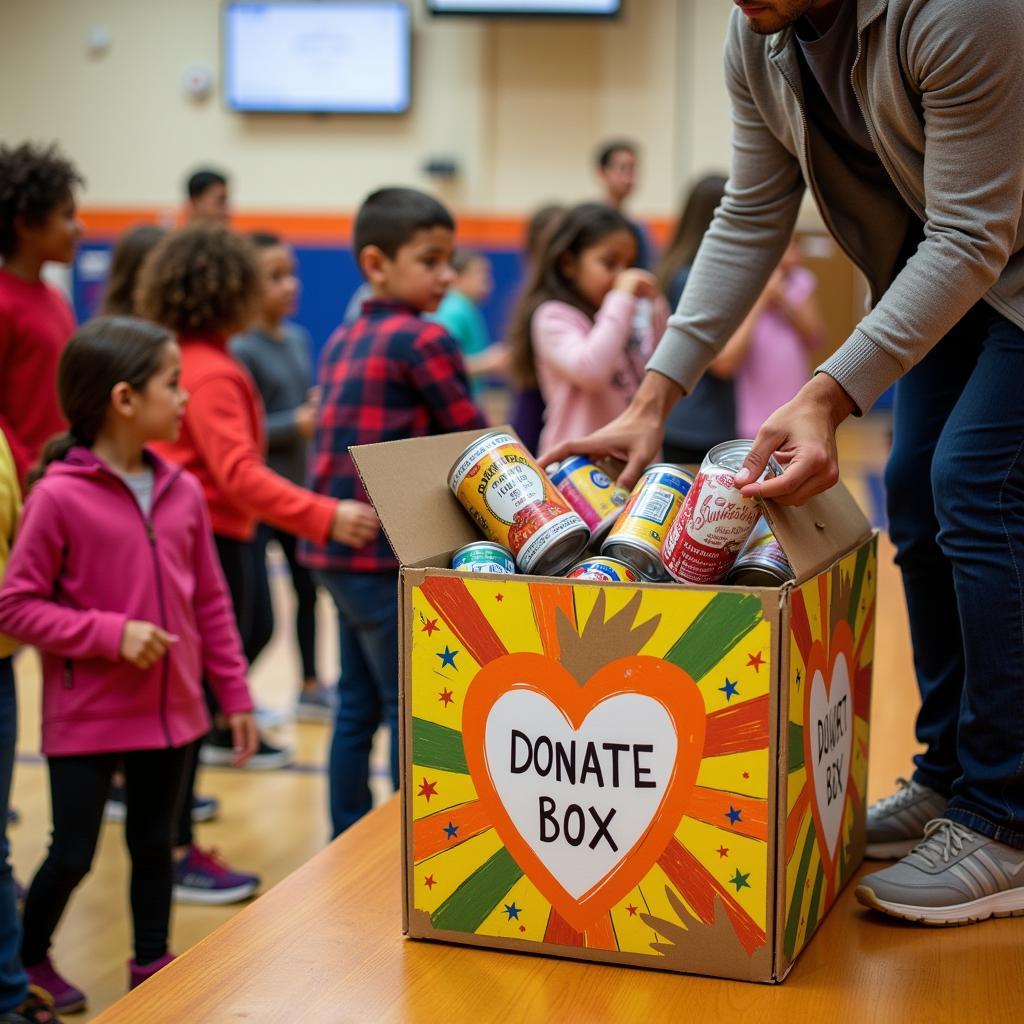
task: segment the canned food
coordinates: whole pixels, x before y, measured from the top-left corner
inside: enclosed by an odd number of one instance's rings
[[[756,525],[750,538],[742,550],[727,578],[728,584],[758,587],[777,587],[794,579],[794,573],[789,560],[766,520],[762,518]]]
[[[617,559],[602,557],[591,557],[583,560],[573,567],[567,574],[567,579],[590,580],[605,582],[631,582],[635,583],[643,581],[640,573],[625,563]]]
[[[717,445],[707,454],[681,511],[666,538],[663,550],[664,565],[671,577],[677,581],[702,584],[718,582],[727,575],[761,515],[760,506],[756,499],[744,497],[733,481],[753,442],[749,440],[736,440]],[[767,473],[772,476],[781,471],[773,459]]]
[[[515,563],[511,552],[503,546],[487,541],[477,541],[464,546],[453,555],[451,569],[479,573],[502,574],[515,574]]]
[[[456,461],[448,476],[448,486],[487,538],[511,550],[521,572],[542,575],[559,575],[579,557],[589,541],[590,529],[568,504],[524,446],[513,436],[498,430],[487,433],[469,445]]]
[[[626,505],[601,548],[602,555],[615,557],[625,562],[650,580],[665,580],[669,578],[662,563],[661,552],[663,543],[684,502],[693,482],[692,474],[674,464],[660,463],[648,467],[638,481]]]
[[[615,484],[603,470],[585,456],[572,456],[561,463],[550,472],[551,480],[570,505],[589,527],[593,538],[603,537],[611,528],[629,497],[629,492]]]

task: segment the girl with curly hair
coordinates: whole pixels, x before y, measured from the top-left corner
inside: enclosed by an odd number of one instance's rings
[[[83,229],[77,216],[74,191],[82,180],[74,166],[53,147],[44,148],[25,143],[15,147],[0,144],[0,302],[0,425],[11,448],[19,479],[23,479],[46,441],[65,427],[56,398],[55,385],[59,356],[75,328],[73,312],[61,292],[42,281],[41,272],[44,262],[71,263]]]

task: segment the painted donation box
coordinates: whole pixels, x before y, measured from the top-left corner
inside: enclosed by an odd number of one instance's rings
[[[410,936],[749,980],[780,981],[862,859],[876,579],[874,537],[844,490],[837,488],[802,509],[768,509],[766,513],[795,570],[796,582],[773,588],[587,581],[453,572],[442,567],[472,536],[472,526],[445,487],[444,470],[471,434],[356,448],[355,460],[403,567],[399,590],[402,657],[405,929]],[[407,471],[424,497],[427,514],[409,517]]]

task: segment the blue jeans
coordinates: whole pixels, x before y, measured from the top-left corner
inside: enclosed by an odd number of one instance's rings
[[[894,446],[885,472],[890,530],[903,576],[921,703],[916,725],[916,738],[928,748],[915,758],[915,780],[949,797],[947,817],[997,840],[1024,849],[1024,387],[1024,332],[980,302],[897,386],[894,413]]]
[[[17,710],[15,684],[11,658],[0,658],[0,826],[3,830],[0,846],[0,1013],[11,1010],[23,1002],[28,994],[28,980],[20,958],[21,928],[12,870],[9,861],[9,844],[7,836],[7,817],[13,773],[17,733]]]
[[[369,757],[374,734],[380,725],[387,725],[390,733],[390,764],[393,787],[399,789],[398,705],[399,701],[397,589],[397,573],[361,574],[318,570],[314,576],[329,592],[337,608],[341,670],[338,686],[338,701],[329,762],[329,795],[333,834],[338,835],[371,809],[372,801],[369,785]]]

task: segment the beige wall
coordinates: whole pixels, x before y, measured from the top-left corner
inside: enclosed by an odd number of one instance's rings
[[[189,63],[219,64],[219,3],[215,0],[0,0],[0,139],[57,139],[87,175],[86,205],[174,205],[186,170],[200,161],[225,166],[234,176],[237,207],[286,211],[350,210],[369,189],[386,182],[432,187],[419,168],[430,155],[454,155],[463,170],[457,180],[436,190],[460,210],[519,214],[544,199],[583,199],[596,191],[589,161],[596,141],[609,135],[626,134],[642,143],[643,177],[632,208],[645,215],[666,216],[673,212],[684,183],[697,172],[725,165],[728,155],[728,107],[721,76],[721,48],[731,4],[728,0],[628,0],[623,18],[613,22],[544,22],[427,19],[420,0],[409,0],[414,14],[413,108],[400,117],[243,115],[226,112],[218,95],[198,104],[184,98],[179,79]],[[86,35],[96,24],[108,27],[114,38],[109,52],[97,59],[87,54]]]

